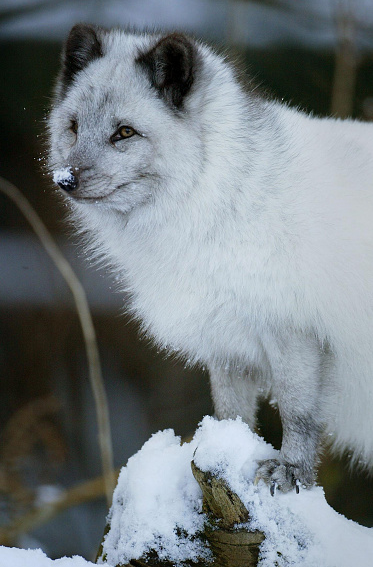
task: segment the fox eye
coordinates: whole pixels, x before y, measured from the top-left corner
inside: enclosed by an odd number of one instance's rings
[[[77,134],[78,130],[78,125],[77,121],[72,120],[70,126],[70,130],[75,134]]]
[[[111,142],[114,143],[120,140],[129,138],[133,136],[136,132],[132,127],[125,125],[120,127],[119,127],[117,131],[113,134],[111,138]]]

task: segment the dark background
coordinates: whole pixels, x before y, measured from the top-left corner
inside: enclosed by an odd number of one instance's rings
[[[52,232],[87,289],[97,334],[111,413],[116,467],[122,465],[156,430],[171,427],[181,436],[192,434],[203,415],[213,413],[207,375],[200,369],[187,370],[176,360],[167,360],[138,336],[136,325],[123,314],[124,300],[115,290],[115,282],[109,274],[88,263],[64,219],[65,211],[43,166],[45,153],[45,122],[63,39],[74,22],[83,20],[110,26],[115,24],[184,29],[228,52],[271,95],[318,115],[350,116],[369,121],[373,116],[373,9],[358,2],[274,0],[258,1],[136,1],[109,2],[17,1],[0,1],[0,174],[20,188]],[[0,543],[25,547],[41,546],[51,558],[78,553],[92,560],[102,535],[106,512],[105,499],[94,494],[85,505],[71,507],[42,524],[38,513],[55,495],[101,474],[93,398],[89,386],[85,350],[80,325],[69,291],[16,206],[0,193],[0,527]],[[373,525],[372,484],[363,473],[349,473],[345,463],[325,454],[319,476],[329,503],[338,511],[366,526]],[[276,411],[264,405],[260,413],[260,431],[278,448],[282,434]]]

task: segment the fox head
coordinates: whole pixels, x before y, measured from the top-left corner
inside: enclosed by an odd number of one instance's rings
[[[198,43],[182,34],[176,33],[166,35],[125,33],[120,31],[109,31],[90,25],[78,24],[73,27],[65,44],[62,56],[62,68],[56,85],[54,102],[48,123],[50,143],[49,162],[55,181],[76,203],[95,204],[125,212],[157,198],[157,193],[165,193],[170,182],[175,186],[185,187],[191,184],[201,166],[203,130],[199,121],[201,90],[198,85],[203,66]]]

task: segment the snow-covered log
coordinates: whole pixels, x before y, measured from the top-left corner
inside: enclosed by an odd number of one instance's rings
[[[152,567],[183,565],[206,566],[231,566],[286,567],[292,565],[305,565],[309,567],[349,567],[356,564],[360,567],[371,567],[373,554],[373,530],[360,526],[338,514],[328,505],[321,486],[286,494],[278,491],[272,496],[268,487],[261,481],[256,485],[254,481],[258,461],[276,456],[277,452],[256,435],[240,420],[219,421],[207,416],[201,423],[192,441],[182,444],[172,430],[161,431],[152,436],[138,453],[132,457],[121,471],[108,520],[109,526],[98,562],[115,566]]]

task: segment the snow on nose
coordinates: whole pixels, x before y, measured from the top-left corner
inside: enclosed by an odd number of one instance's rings
[[[78,177],[73,173],[73,170],[70,166],[65,168],[54,171],[53,177],[53,181],[58,184],[60,188],[67,192],[70,192],[74,190],[78,187],[79,183]]]

